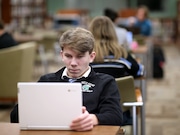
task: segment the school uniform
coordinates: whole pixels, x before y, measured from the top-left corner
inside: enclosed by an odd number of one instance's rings
[[[38,82],[79,82],[82,84],[83,102],[83,106],[85,106],[88,112],[92,114],[95,114],[98,120],[100,126],[101,125],[118,125],[118,126],[122,125],[123,121],[123,116],[122,109],[120,103],[120,94],[119,94],[117,85],[114,78],[112,76],[105,74],[101,73],[97,73],[91,68],[89,69],[89,73],[86,74],[80,78],[76,79],[70,78],[69,79],[65,72],[66,68],[65,67],[56,72],[48,74],[41,76]],[[11,113],[11,122],[18,122],[17,110],[17,104],[15,108]]]

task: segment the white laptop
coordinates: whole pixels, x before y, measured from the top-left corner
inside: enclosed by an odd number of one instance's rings
[[[69,126],[72,120],[78,116],[82,113],[82,95],[81,84],[79,83],[50,83],[24,82],[20,82],[16,85],[18,86],[18,97],[19,111],[19,119],[20,129],[23,130],[70,130]]]

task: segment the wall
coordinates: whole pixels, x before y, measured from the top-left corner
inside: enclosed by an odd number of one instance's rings
[[[47,4],[48,12],[51,15],[53,15],[57,10],[66,8],[69,9],[73,9],[77,8],[84,9],[88,9],[90,12],[90,14],[92,17],[98,15],[102,15],[103,13],[104,8],[108,7],[111,8],[112,8],[118,11],[118,10],[128,6],[125,4],[127,3],[126,0],[47,0],[48,6]]]
[[[164,11],[157,13],[152,13],[151,15],[155,17],[157,16],[158,17],[167,17],[171,18],[172,17],[176,17],[177,13],[177,0],[163,0],[164,6]]]
[[[92,17],[98,15],[102,15],[103,11],[104,8],[108,7],[112,8],[116,10],[119,10],[128,6],[128,5],[134,8],[135,7],[137,6],[137,0],[47,0],[48,13],[51,15],[53,15],[57,10],[67,8],[71,9],[72,8],[77,8],[88,9],[90,12],[90,14]],[[160,12],[150,12],[150,17],[170,17],[176,17],[176,13],[177,9],[176,8],[176,4],[177,0],[163,0],[163,4],[164,10]]]
[[[150,17],[164,18],[168,17],[166,18],[171,18],[176,17],[177,13],[177,9],[176,5],[177,7],[177,1],[179,0],[162,0],[162,5],[163,3],[162,7],[164,8],[163,11],[158,11],[160,12],[154,11],[155,12],[150,12]],[[131,7],[137,7],[137,0],[128,0],[131,2],[129,2]]]

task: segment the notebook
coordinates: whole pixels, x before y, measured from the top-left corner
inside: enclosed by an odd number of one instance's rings
[[[27,82],[20,82],[16,85],[18,86],[18,90],[19,118],[20,129],[23,130],[70,130],[69,126],[72,120],[78,116],[82,113],[82,95],[81,84],[79,83],[47,83]]]

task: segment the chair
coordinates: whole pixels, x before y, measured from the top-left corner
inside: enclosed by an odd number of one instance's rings
[[[46,52],[50,51],[54,51],[54,43],[58,41],[58,39],[57,35],[44,35],[42,39],[38,41],[38,44],[43,45],[44,48]]]
[[[11,102],[15,103],[17,100],[17,82],[26,81],[32,81],[33,69],[34,65],[34,61],[36,49],[36,42],[26,42],[28,43],[23,43],[13,47],[7,48],[0,50],[0,66],[1,64],[0,71],[0,101],[3,102]]]
[[[137,11],[137,9],[133,8],[135,9],[131,8],[127,8],[125,9],[120,9],[122,10],[118,11],[119,17],[126,18],[133,16],[135,16]]]
[[[44,36],[39,42],[38,40],[38,54],[36,58],[36,62],[38,63],[40,61],[44,69],[44,73],[48,73],[49,71],[49,65],[48,65],[51,60],[55,61],[53,60],[56,58],[54,58],[56,54],[55,51],[56,51],[55,48],[55,43],[59,40],[57,40],[58,38],[54,35],[48,35]],[[55,53],[52,53],[53,52]],[[55,55],[52,55],[53,54]]]
[[[123,77],[128,75],[127,71],[126,73],[126,68],[128,68],[128,66],[126,66],[124,62],[120,60],[107,60],[105,61],[103,62],[105,63],[92,63],[90,64],[95,72],[104,73],[111,75],[115,78]]]
[[[143,106],[142,98],[141,93],[139,89],[135,89],[134,82],[134,78],[131,76],[126,76],[124,77],[116,78],[116,80],[119,90],[121,98],[121,103],[123,107],[123,111],[125,111],[129,109],[129,107],[132,107],[133,126],[133,135],[137,135],[138,133],[138,129],[137,112],[137,107],[139,106]]]
[[[138,128],[137,125],[136,109],[137,106],[142,106],[142,108],[144,108],[142,98],[140,89],[135,89],[134,82],[134,78],[127,73],[126,70],[128,68],[122,61],[118,60],[108,61],[108,60],[103,63],[91,63],[91,65],[93,69],[95,72],[104,73],[108,74],[112,76],[116,79],[120,92],[122,100],[121,104],[126,107],[123,107],[123,111],[125,111],[131,108],[132,106],[133,114],[132,112],[133,120],[133,135],[137,135]],[[141,114],[141,119],[143,119],[141,123],[144,123],[144,113]],[[128,93],[126,95],[124,91],[128,91]],[[144,128],[142,124],[141,125],[143,131],[144,129]],[[124,82],[121,84],[122,80]],[[126,101],[125,105],[124,102],[124,101]],[[140,101],[140,103],[136,102],[139,101]],[[127,107],[128,105],[130,107]],[[145,109],[140,109],[143,110]],[[126,80],[123,80],[124,79]]]

